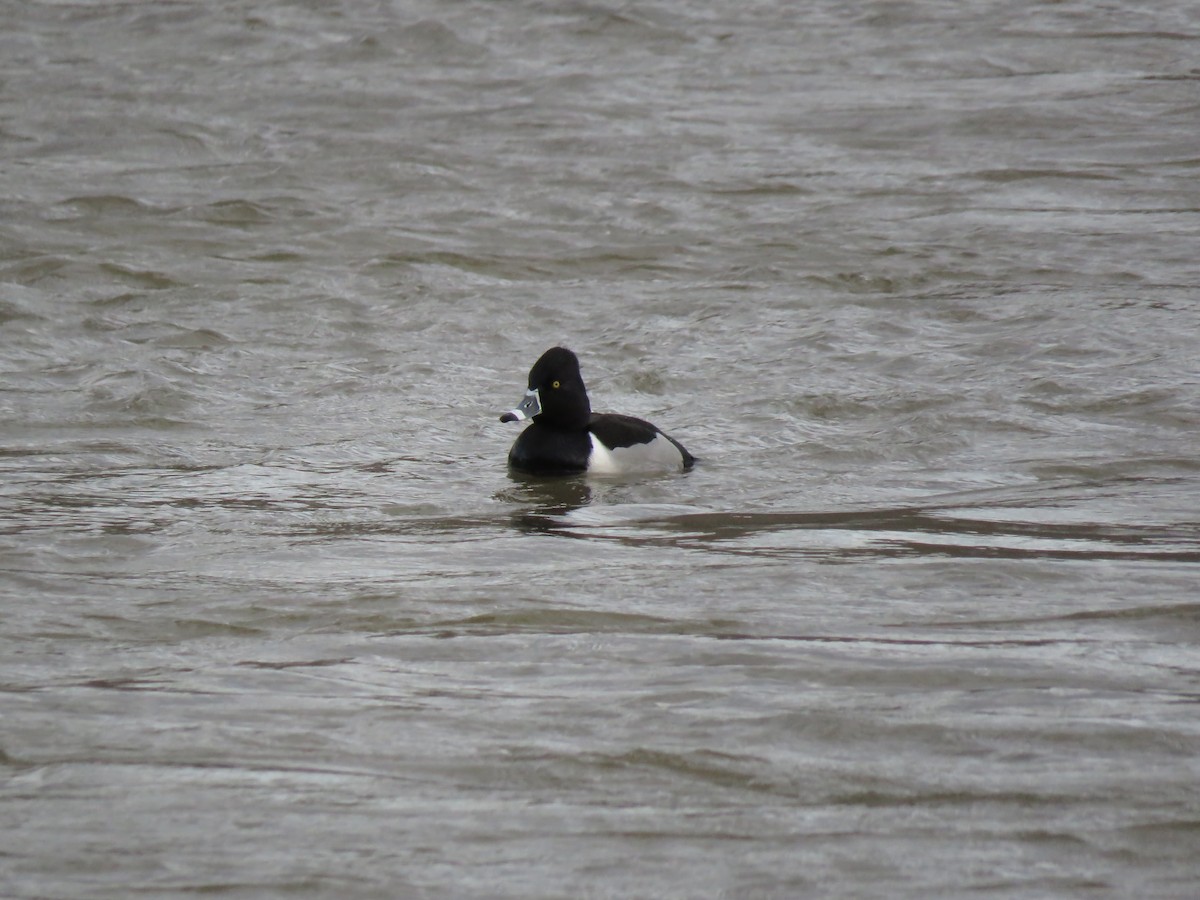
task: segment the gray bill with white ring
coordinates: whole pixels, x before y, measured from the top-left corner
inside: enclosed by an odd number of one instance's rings
[[[537,389],[529,389],[521,403],[516,407],[500,417],[500,422],[511,422],[520,421],[528,418],[532,418],[541,412],[540,398]]]

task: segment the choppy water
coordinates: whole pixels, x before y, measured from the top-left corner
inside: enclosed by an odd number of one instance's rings
[[[207,895],[235,897],[1192,897],[1200,874],[1200,301],[1200,14],[1192,3],[430,3],[7,3],[0,44],[0,893],[11,898]],[[688,475],[605,481],[512,479],[503,464],[516,428],[499,425],[538,353],[560,340],[580,352],[595,407],[651,417],[703,459]]]

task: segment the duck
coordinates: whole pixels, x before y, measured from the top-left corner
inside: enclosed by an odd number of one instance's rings
[[[519,405],[499,417],[502,423],[530,421],[511,447],[507,461],[511,469],[533,475],[616,474],[656,471],[681,471],[693,468],[696,460],[681,443],[643,419],[614,413],[593,413],[576,353],[560,346],[549,349],[538,359],[529,372],[527,390]]]

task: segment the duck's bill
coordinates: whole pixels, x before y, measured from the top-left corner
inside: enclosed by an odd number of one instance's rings
[[[515,422],[536,416],[541,410],[539,395],[537,389],[530,389],[526,393],[524,398],[520,404],[500,417],[500,422]]]

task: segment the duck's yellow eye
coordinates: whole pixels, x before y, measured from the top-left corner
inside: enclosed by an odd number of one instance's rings
[[[556,389],[560,388],[560,381],[556,380],[552,382],[552,388]]]

